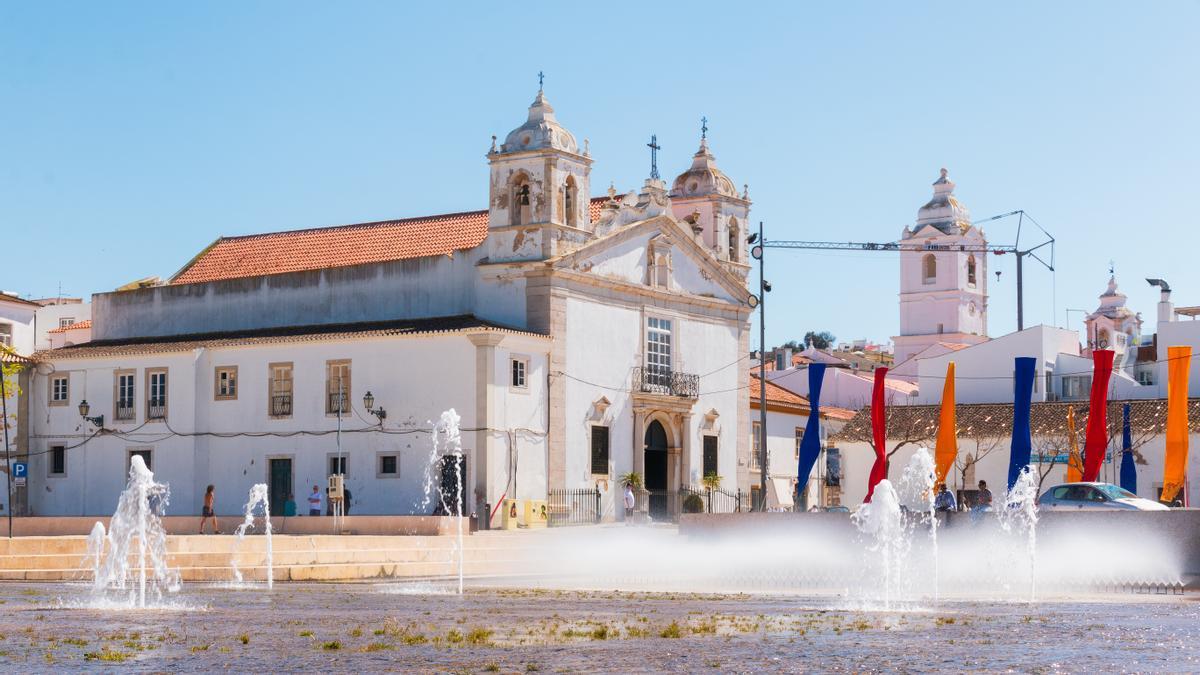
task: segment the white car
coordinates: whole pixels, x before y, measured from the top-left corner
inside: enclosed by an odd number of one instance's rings
[[[1124,510],[1167,511],[1170,507],[1155,501],[1138,497],[1134,494],[1116,485],[1096,482],[1079,482],[1057,485],[1049,489],[1038,498],[1038,509],[1061,510],[1106,510],[1113,509]]]

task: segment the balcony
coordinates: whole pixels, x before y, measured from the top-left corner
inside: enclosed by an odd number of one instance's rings
[[[115,410],[114,419],[118,421],[131,421],[135,419],[135,413],[134,402],[131,400],[118,400]]]
[[[655,366],[648,367],[635,367],[633,373],[633,380],[634,390],[639,392],[693,399],[697,398],[699,393],[699,375],[674,371]]]
[[[326,410],[327,414],[338,414],[340,409],[340,414],[345,414],[349,413],[348,399],[344,394],[335,392],[327,395],[327,406]]]
[[[146,420],[161,420],[166,418],[166,401],[161,399],[157,400],[153,399],[148,402]]]
[[[270,416],[275,417],[288,417],[292,415],[292,394],[287,393],[285,394],[275,394],[271,396],[270,406]]]

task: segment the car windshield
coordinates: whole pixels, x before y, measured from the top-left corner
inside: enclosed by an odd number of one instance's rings
[[[1118,486],[1109,484],[1107,484],[1094,486],[1110,499],[1116,500],[1119,499],[1129,499],[1136,498],[1136,495]]]

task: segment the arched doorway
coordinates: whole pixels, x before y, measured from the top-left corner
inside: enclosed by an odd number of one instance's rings
[[[645,434],[644,467],[645,474],[644,479],[645,489],[650,493],[648,506],[651,519],[666,519],[670,518],[668,495],[668,439],[665,427],[657,420],[652,420],[647,427]]]

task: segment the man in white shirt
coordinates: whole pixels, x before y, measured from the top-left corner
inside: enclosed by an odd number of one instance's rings
[[[308,497],[309,513],[310,516],[321,516],[322,497],[318,485],[314,485],[312,492]]]

